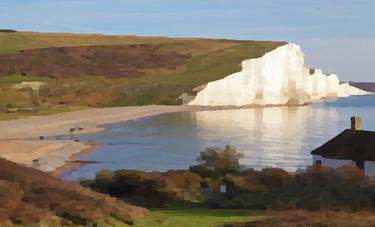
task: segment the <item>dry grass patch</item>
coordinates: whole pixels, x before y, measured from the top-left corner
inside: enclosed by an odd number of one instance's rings
[[[132,224],[136,218],[144,217],[148,213],[145,209],[129,205],[125,203],[105,195],[84,188],[76,184],[63,181],[41,171],[25,167],[0,158],[0,225],[7,223],[13,225],[28,225],[46,223],[53,226],[64,225],[81,225],[85,226],[97,224],[97,225]]]

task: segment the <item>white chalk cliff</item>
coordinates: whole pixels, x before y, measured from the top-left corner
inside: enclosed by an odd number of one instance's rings
[[[366,95],[370,93],[368,92],[355,87],[349,85],[349,83],[344,83],[342,84],[341,84],[339,89],[338,96],[341,97],[347,97],[353,95]]]
[[[242,71],[230,75],[220,80],[209,82],[204,89],[198,92],[196,97],[188,105],[219,106],[239,106],[255,104],[259,105],[282,104],[303,104],[330,97],[346,97],[352,95],[361,95],[368,94],[367,92],[351,86],[348,84],[340,84],[337,76],[333,74],[329,75],[324,74],[319,70],[310,70],[304,66],[304,55],[299,46],[295,44],[286,44],[266,54],[259,58],[243,60],[242,65]]]

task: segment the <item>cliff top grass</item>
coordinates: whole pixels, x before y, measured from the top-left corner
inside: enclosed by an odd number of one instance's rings
[[[242,60],[259,57],[279,46],[286,44],[285,42],[229,40],[219,39],[181,38],[126,36],[89,35],[68,34],[64,33],[0,32],[0,120],[9,119],[27,115],[39,115],[48,109],[66,111],[77,108],[104,107],[137,105],[160,104],[174,105],[182,102],[177,98],[183,93],[195,94],[191,90],[198,86],[224,77],[241,69],[240,64]],[[15,84],[24,81],[43,81],[47,83],[38,90],[22,89],[18,90],[11,87]]]
[[[119,45],[142,44],[149,44],[172,43],[183,42],[190,43],[195,41],[199,41],[202,44],[206,42],[211,42],[216,44],[207,46],[202,45],[201,49],[210,49],[213,45],[216,48],[221,49],[220,44],[217,44],[223,42],[232,43],[228,40],[217,40],[193,38],[179,38],[157,37],[145,37],[132,35],[120,36],[112,35],[90,34],[53,33],[23,32],[0,32],[0,54],[18,53],[20,51],[24,50],[59,47],[72,47],[95,46],[108,46]]]

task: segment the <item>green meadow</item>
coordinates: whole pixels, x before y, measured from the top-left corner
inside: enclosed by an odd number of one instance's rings
[[[182,227],[212,227],[221,226],[225,224],[244,223],[258,220],[266,218],[260,213],[256,213],[253,211],[245,210],[227,209],[195,209],[191,210],[177,209],[156,209],[150,211],[150,217],[142,219],[136,221],[134,226],[141,227],[146,227],[151,226],[156,227],[160,226],[165,227],[173,227],[177,226]]]

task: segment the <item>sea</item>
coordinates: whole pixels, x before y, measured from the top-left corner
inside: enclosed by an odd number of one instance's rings
[[[209,147],[223,147],[230,144],[245,155],[239,162],[250,168],[259,169],[271,167],[282,168],[290,172],[303,169],[312,164],[311,151],[320,146],[350,126],[350,116],[362,116],[362,129],[375,131],[375,96],[350,96],[352,97],[327,100],[305,106],[283,107],[273,107],[174,113],[163,114],[125,122],[105,125],[106,130],[99,133],[73,136],[81,141],[93,141],[99,145],[92,153],[79,156],[78,160],[91,161],[97,161],[97,163],[88,164],[70,171],[64,177],[68,180],[92,179],[98,171],[105,169],[110,170],[126,169],[150,171],[160,171],[186,169],[197,163],[196,159],[203,150]],[[69,136],[58,136],[51,139],[73,139]]]

